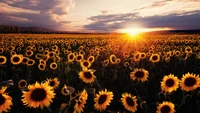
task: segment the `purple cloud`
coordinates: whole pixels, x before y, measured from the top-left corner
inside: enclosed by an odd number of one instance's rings
[[[175,13],[170,14],[166,15],[160,15],[145,17],[136,16],[138,15],[135,13],[122,14],[108,15],[103,15],[93,16],[89,18],[88,19],[92,21],[92,23],[84,26],[84,28],[92,30],[107,31],[113,31],[117,29],[121,29],[125,26],[123,25],[132,25],[140,23],[147,28],[162,28],[166,27],[174,29],[200,29],[200,21],[199,23],[200,17],[200,12],[198,9],[197,11],[185,12],[181,14]],[[114,24],[109,24],[109,23],[113,23]]]

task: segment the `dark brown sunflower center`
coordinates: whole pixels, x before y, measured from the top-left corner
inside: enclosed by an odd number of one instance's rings
[[[20,82],[20,86],[24,87],[25,85],[26,87],[26,83],[27,82],[24,81]]]
[[[185,85],[190,87],[191,86],[195,85],[196,83],[196,82],[195,78],[191,77],[187,77],[189,78],[186,78],[184,83]]]
[[[144,72],[142,71],[138,71],[135,73],[135,77],[140,78],[144,77]]]
[[[4,58],[0,58],[0,62],[4,62]]]
[[[164,105],[161,109],[161,113],[169,113],[170,111],[170,107],[166,105]]]
[[[53,87],[55,84],[55,82],[54,81],[50,81],[49,85]]]
[[[86,77],[88,79],[92,78],[92,74],[89,72],[84,72],[84,77]]]
[[[89,58],[89,61],[92,62],[93,60],[93,58]]]
[[[18,57],[14,57],[13,60],[15,62],[19,62],[20,60],[20,58]]]
[[[83,64],[86,68],[89,64],[88,62],[84,62]]]
[[[33,61],[31,60],[27,62],[29,63],[27,64],[33,64]]]
[[[74,57],[75,56],[71,55],[68,57],[72,60]]]
[[[158,58],[158,56],[154,56],[153,55],[152,60],[157,60]]]
[[[51,57],[55,54],[52,53],[50,53],[49,56]]]
[[[31,95],[31,99],[35,101],[41,101],[45,99],[47,95],[46,91],[44,89],[40,88],[36,88],[36,89],[32,91]]]
[[[31,55],[31,54],[30,50],[28,53],[27,51],[27,55]]]
[[[0,95],[0,106],[4,104],[6,100],[4,96],[1,94]]]
[[[171,87],[174,85],[174,80],[173,79],[169,79],[167,80],[166,81],[166,86]]]
[[[38,66],[42,69],[44,68],[44,65],[42,65]]]
[[[103,104],[107,99],[107,95],[103,94],[105,95],[100,95],[99,99],[98,100],[98,104]]]
[[[52,68],[56,68],[56,64],[52,64]]]
[[[21,61],[25,63],[29,60],[25,58]]]
[[[129,106],[134,106],[134,102],[132,98],[128,97],[127,96],[126,101]]]
[[[82,58],[83,57],[79,56],[78,55],[77,60],[81,60]]]

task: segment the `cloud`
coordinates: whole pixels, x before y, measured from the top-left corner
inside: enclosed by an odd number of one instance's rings
[[[200,21],[199,23],[200,17],[200,10],[196,10],[196,11],[187,12],[179,13],[173,13],[166,15],[159,15],[144,17],[139,16],[135,13],[120,14],[104,15],[93,16],[89,18],[87,18],[93,22],[89,24],[84,26],[84,28],[91,30],[108,31],[115,31],[115,30],[124,28],[125,26],[129,27],[133,27],[139,24],[146,28],[166,28],[166,27],[174,29],[200,29]],[[108,24],[111,23],[113,24]]]
[[[0,6],[1,4],[0,11],[0,17],[1,19],[0,24],[10,24],[15,25],[24,26],[51,27],[61,27],[67,24],[71,22],[67,22],[66,19],[69,14],[69,10],[74,7],[75,7],[75,3],[74,0],[0,0]]]

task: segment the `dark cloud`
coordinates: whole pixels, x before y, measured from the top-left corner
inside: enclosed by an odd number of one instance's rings
[[[124,14],[106,15],[101,15],[95,16],[88,18],[89,20],[93,21],[92,23],[84,26],[84,28],[92,30],[99,30],[110,31],[118,29],[122,29],[124,26],[125,25],[132,25],[140,23],[141,24],[147,28],[162,28],[167,27],[175,29],[200,29],[200,12],[198,9],[197,11],[187,12],[180,14],[174,13],[166,15],[143,17],[138,17],[137,14],[133,13]],[[129,18],[130,16],[134,18]],[[113,24],[108,24],[111,23]]]

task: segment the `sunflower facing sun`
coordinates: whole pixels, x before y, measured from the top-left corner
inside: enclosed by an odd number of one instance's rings
[[[171,74],[167,76],[165,76],[163,77],[163,81],[161,83],[161,89],[164,93],[165,92],[171,93],[172,91],[176,91],[179,86],[179,81],[178,77],[177,77],[172,74]]]
[[[130,73],[130,77],[132,80],[136,80],[137,79],[139,81],[143,82],[147,81],[147,80],[149,73],[148,71],[142,68],[138,69],[137,67],[133,72]]]
[[[122,102],[124,107],[125,107],[125,109],[129,110],[127,111],[136,112],[137,110],[137,105],[138,107],[136,96],[130,96],[132,95],[128,93],[124,93],[123,95],[122,93],[121,102]]]
[[[96,94],[96,97],[94,99],[95,105],[94,103],[94,108],[101,111],[105,110],[107,107],[108,106],[110,105],[111,101],[112,99],[113,101],[113,97],[114,95],[112,94],[114,93],[106,90],[104,91],[99,91],[99,94]]]
[[[22,91],[23,93],[22,98],[23,98],[22,100],[23,104],[29,106],[30,108],[34,107],[32,108],[36,108],[40,107],[42,109],[45,107],[43,106],[47,107],[51,104],[49,103],[52,102],[52,98],[56,97],[55,96],[55,93],[53,91],[53,87],[48,86],[48,84],[47,83],[43,83],[39,84],[37,81],[36,83],[32,85],[28,85],[28,87],[29,91],[25,92],[27,91]]]

